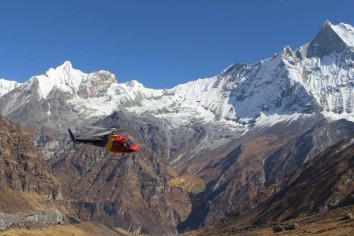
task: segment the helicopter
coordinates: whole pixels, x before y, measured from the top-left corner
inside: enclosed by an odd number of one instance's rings
[[[82,137],[76,138],[70,129],[68,129],[71,139],[75,146],[76,143],[81,143],[95,146],[104,148],[108,151],[118,153],[131,153],[135,152],[139,150],[138,146],[133,144],[133,143],[128,137],[124,137],[117,134],[116,133],[116,129],[114,128],[108,131],[90,136],[86,137]]]

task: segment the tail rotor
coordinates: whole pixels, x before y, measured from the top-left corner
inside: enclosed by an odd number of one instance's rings
[[[73,143],[74,148],[76,148],[76,139],[71,130],[69,129],[68,129],[71,139],[71,140]]]

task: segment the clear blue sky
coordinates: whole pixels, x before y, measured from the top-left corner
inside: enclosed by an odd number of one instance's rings
[[[57,67],[67,60],[71,61],[74,67],[86,73],[104,69],[116,74],[119,83],[134,79],[151,88],[170,88],[178,84],[197,79],[214,76],[233,63],[255,63],[260,60],[270,57],[287,45],[294,49],[311,40],[327,19],[336,24],[342,22],[354,25],[354,0],[192,0],[30,0],[0,0],[0,77],[11,80],[24,81],[35,75],[41,74],[51,67]]]

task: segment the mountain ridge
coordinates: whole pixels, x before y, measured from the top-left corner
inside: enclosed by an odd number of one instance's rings
[[[311,42],[294,51],[287,47],[273,57],[261,61],[253,65],[235,64],[227,68],[218,76],[193,81],[178,85],[170,89],[155,90],[146,88],[136,81],[131,81],[120,84],[112,73],[105,71],[100,71],[87,74],[73,68],[71,63],[67,61],[55,69],[51,68],[45,74],[33,77],[19,87],[26,87],[22,93],[29,90],[38,83],[37,91],[32,91],[38,96],[38,100],[45,100],[55,88],[72,96],[68,102],[78,110],[91,110],[91,117],[97,117],[107,115],[124,107],[129,111],[139,114],[148,111],[159,118],[167,119],[171,124],[181,126],[180,118],[188,119],[189,115],[205,122],[218,122],[235,127],[241,122],[248,123],[264,111],[270,114],[297,111],[306,113],[321,109],[327,111],[323,115],[333,117],[339,114],[344,118],[351,119],[347,114],[353,114],[353,92],[349,90],[352,85],[353,70],[349,68],[341,68],[332,72],[338,75],[334,76],[326,72],[328,66],[334,65],[338,67],[344,51],[331,50],[329,55],[326,51],[320,55],[313,54],[306,57],[299,57],[304,51],[308,52],[313,45],[318,45],[317,38],[321,38],[321,43],[327,47],[332,40],[321,35],[327,35],[328,29],[349,48],[349,54],[353,54],[351,42],[354,38],[354,30],[351,26],[342,23],[336,26],[327,21],[317,35]],[[322,64],[321,74],[311,75],[307,71],[315,71]],[[297,97],[288,97],[289,89],[297,90]],[[327,77],[327,82],[321,82],[317,80],[320,76]],[[344,56],[345,60],[352,60],[350,55]],[[4,110],[3,114],[7,115],[12,112]],[[342,79],[347,72],[349,79]],[[265,86],[270,89],[256,89]],[[252,91],[246,86],[253,85]],[[345,37],[348,45],[341,39]],[[280,78],[276,83],[274,76]],[[301,109],[293,106],[295,105],[300,105]],[[321,52],[326,50],[321,48]],[[275,86],[280,86],[275,90]]]

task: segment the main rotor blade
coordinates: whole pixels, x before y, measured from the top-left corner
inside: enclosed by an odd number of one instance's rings
[[[114,127],[108,128],[99,127],[95,126],[85,126],[85,127],[94,129],[98,130],[102,130],[114,132],[118,130]]]
[[[99,134],[89,135],[92,137],[98,137],[111,134],[113,132],[111,131],[105,131],[107,132],[97,133]]]
[[[85,127],[98,130],[109,130],[109,128],[105,128],[96,126],[83,126]]]

